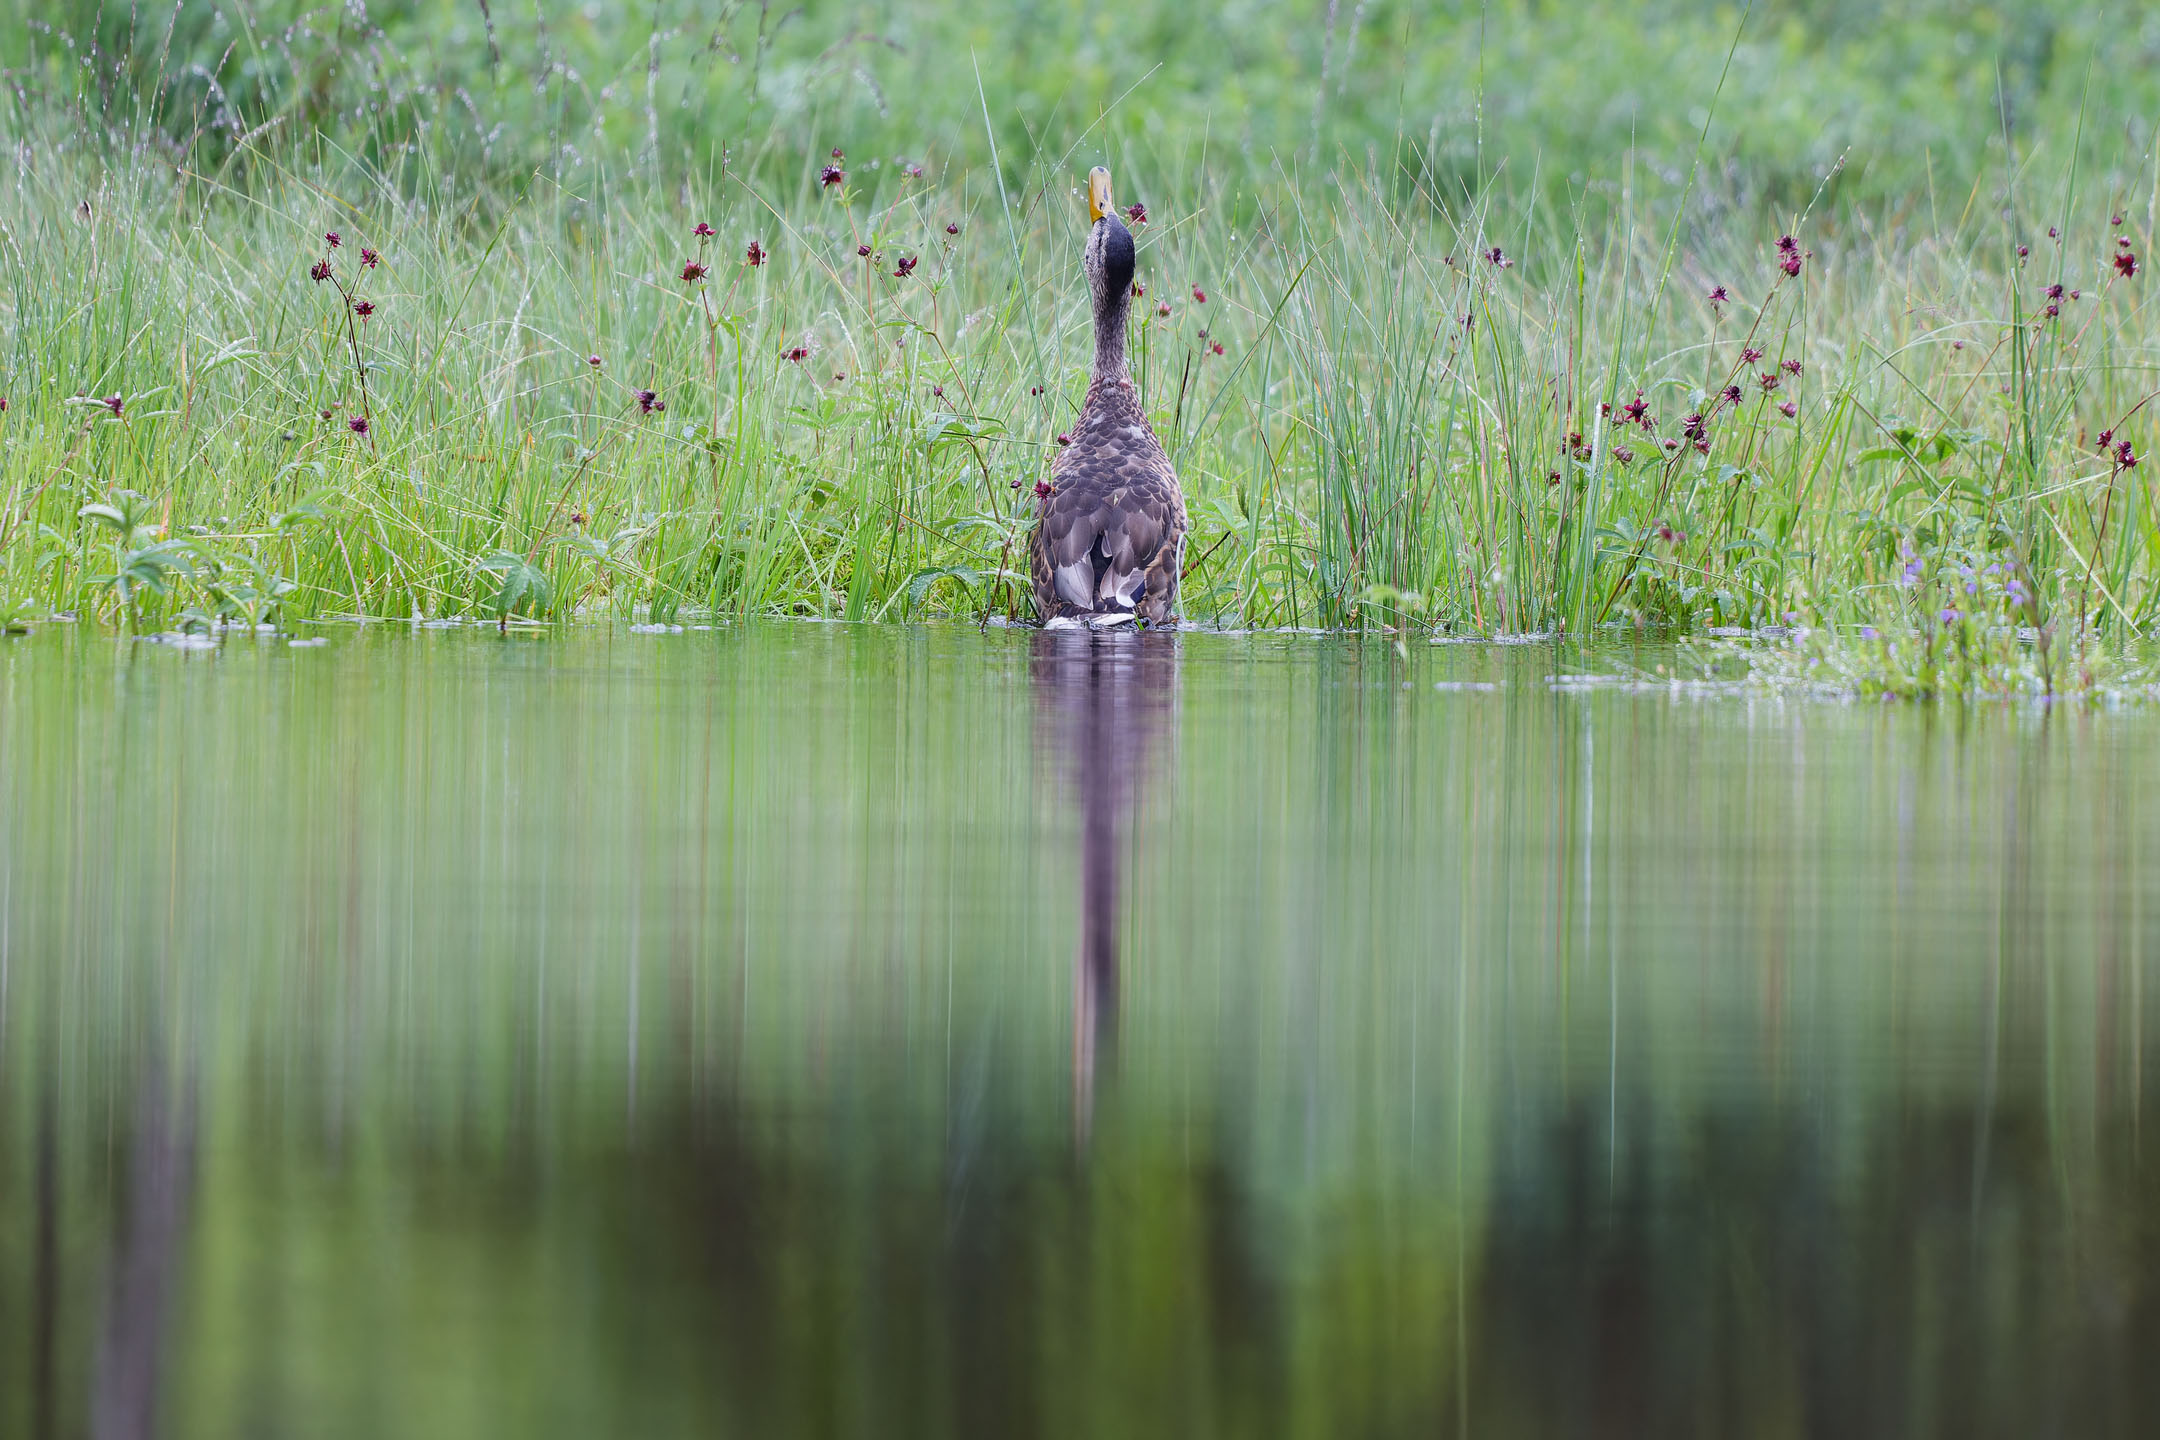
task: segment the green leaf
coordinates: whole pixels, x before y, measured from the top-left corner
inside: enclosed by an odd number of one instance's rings
[[[528,607],[533,614],[545,610],[552,600],[552,588],[546,574],[520,554],[507,550],[499,550],[481,560],[478,567],[482,572],[498,576],[500,583],[490,605],[499,616],[505,617],[522,607]]]

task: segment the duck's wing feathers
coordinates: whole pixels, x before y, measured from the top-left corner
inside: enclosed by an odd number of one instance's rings
[[[1033,567],[1038,600],[1046,614],[1136,609],[1156,620],[1167,609],[1185,529],[1183,506],[1175,476],[1150,430],[1143,423],[1088,426],[1053,467],[1052,492],[1042,500]]]

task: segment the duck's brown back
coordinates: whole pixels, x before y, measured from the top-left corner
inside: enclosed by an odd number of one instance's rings
[[[1163,624],[1173,616],[1187,525],[1180,484],[1138,403],[1137,392],[1128,380],[1093,384],[1069,445],[1053,462],[1050,492],[1038,501],[1038,525],[1030,548],[1033,589],[1039,620],[1132,611],[1150,624]]]

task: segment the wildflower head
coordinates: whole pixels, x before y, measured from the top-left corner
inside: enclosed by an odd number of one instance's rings
[[[1794,418],[1797,414],[1797,407],[1794,402],[1787,400],[1779,404],[1777,408],[1786,418]]]
[[[2135,277],[2138,266],[2137,256],[2128,250],[2122,250],[2115,255],[2113,260],[2114,268],[2121,277],[2127,279]]]
[[[372,269],[378,266],[380,259],[379,253],[371,247],[362,246],[359,252],[360,262],[363,268]]]
[[[707,267],[699,261],[692,260],[685,262],[682,268],[680,278],[685,282],[694,283],[703,279],[707,273]]]
[[[353,302],[352,308],[355,315],[364,322],[369,319],[376,309],[372,302],[365,299]]]
[[[341,244],[341,234],[335,230],[326,234],[324,238],[328,247],[332,249],[338,248]]]
[[[799,364],[807,358],[809,352],[806,346],[797,345],[783,351],[782,358],[790,362]]]
[[[1125,213],[1129,223],[1136,225],[1145,225],[1148,220],[1147,212],[1144,203],[1136,202],[1126,207]]]
[[[1762,350],[1754,347],[1748,347],[1743,350],[1742,357],[1743,364],[1752,365],[1760,361],[1763,356]]]
[[[1652,424],[1647,405],[1643,398],[1642,392],[1638,389],[1633,400],[1623,405],[1622,412],[1626,421],[1640,426],[1647,431]]]
[[[872,253],[871,247],[867,244],[859,244],[856,252],[859,258],[868,258]]]
[[[2065,291],[2063,286],[2059,283],[2048,286],[2045,293],[2048,300],[2058,302],[2064,298]]]
[[[1505,256],[1501,247],[1495,246],[1485,253],[1485,258],[1493,265],[1498,268],[1511,268],[1514,262],[1510,258]]]
[[[1762,372],[1759,377],[1761,389],[1766,393],[1776,390],[1779,386],[1780,381],[1776,372]]]
[[[1611,452],[1614,459],[1624,466],[1632,464],[1634,457],[1632,450],[1624,446],[1615,446]]]
[[[318,284],[330,278],[332,272],[329,260],[319,260],[312,265],[309,272],[311,279]]]
[[[638,391],[636,397],[640,413],[646,415],[652,414],[659,405],[658,397],[654,391],[647,389]]]
[[[1706,296],[1709,302],[1714,308],[1731,302],[1726,287],[1719,285],[1711,288]]]
[[[1948,625],[1957,623],[1962,620],[1963,615],[1955,606],[1944,608],[1940,613],[1941,623]]]
[[[365,436],[369,430],[369,419],[363,415],[355,415],[348,419],[348,428],[354,435]]]
[[[1146,293],[1145,286],[1140,282],[1136,281],[1132,284],[1131,291],[1132,298],[1137,299],[1144,298]]]
[[[595,370],[602,366],[602,357],[597,354],[587,356],[587,365]]]
[[[1683,436],[1691,442],[1703,439],[1706,434],[1706,424],[1704,415],[1699,412],[1693,412],[1684,417],[1682,424]]]
[[[921,179],[924,173],[923,167],[916,163],[908,163],[903,168],[903,177],[908,180]]]
[[[1052,487],[1047,481],[1039,480],[1034,484],[1034,492],[1038,498],[1046,497],[1052,492]]]
[[[1225,347],[1220,341],[1211,343],[1210,349],[1212,353],[1217,356],[1222,356],[1225,352]]]
[[[1801,375],[1804,367],[1802,361],[1796,358],[1788,358],[1780,362],[1780,367],[1785,373],[1795,376]]]
[[[745,253],[745,263],[754,268],[762,265],[767,257],[767,253],[762,247],[758,240],[753,239],[748,246]]]
[[[1726,387],[1722,394],[1723,401],[1730,405],[1737,406],[1742,403],[1743,395],[1741,388],[1738,384],[1731,384]]]
[[[831,163],[822,167],[820,174],[821,187],[829,188],[843,184],[846,177],[844,169],[837,163]]]
[[[2110,429],[2101,431],[2097,437],[2096,446],[2099,452],[2105,454],[2111,449],[2114,439],[2114,432]]]
[[[123,396],[117,393],[101,399],[99,403],[107,409],[113,418],[124,418],[125,401]]]
[[[1056,442],[1060,447],[1069,446],[1072,442],[1072,438],[1069,433],[1059,433],[1056,437]]]
[[[1166,301],[1160,301],[1157,307],[1157,313],[1159,317],[1167,318],[1172,314],[1172,306]]]
[[[1194,285],[1191,290],[1192,299],[1197,303],[1206,303],[1207,297],[1205,293],[1200,286]]]
[[[2133,469],[2138,463],[2138,458],[2135,453],[2131,442],[2126,439],[2118,442],[2115,453],[2115,463],[2119,469]]]
[[[2029,256],[2029,248],[2025,245],[2021,244],[2016,247],[2017,256],[2021,261]]]
[[[953,236],[958,236],[960,228],[957,223],[949,223],[945,228],[948,235]]]
[[[693,228],[693,235],[700,239],[708,239],[714,236],[716,232],[709,223],[701,221]]]
[[[918,263],[920,257],[904,256],[898,259],[893,274],[895,278],[906,278],[912,274]]]

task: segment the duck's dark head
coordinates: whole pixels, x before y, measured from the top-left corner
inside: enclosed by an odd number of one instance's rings
[[[1136,253],[1132,234],[1113,209],[1111,173],[1104,167],[1091,170],[1087,186],[1092,225],[1084,252],[1084,264],[1098,315],[1108,309],[1124,309],[1122,302],[1128,300],[1136,266]]]

